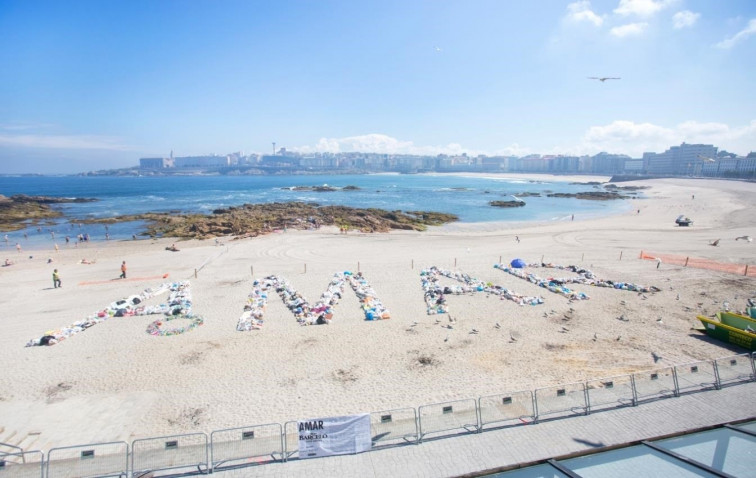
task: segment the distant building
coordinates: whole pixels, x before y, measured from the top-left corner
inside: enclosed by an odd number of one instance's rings
[[[173,160],[170,158],[140,158],[140,169],[155,170],[159,169],[172,168],[173,166]]]
[[[673,146],[663,153],[644,153],[643,158],[648,173],[654,175],[691,176],[698,176],[702,175],[703,165],[712,158],[716,158],[717,154],[717,148],[712,145],[682,143],[680,146]]]
[[[206,168],[230,166],[230,158],[227,156],[192,156],[188,157],[178,157],[174,159],[175,168]]]

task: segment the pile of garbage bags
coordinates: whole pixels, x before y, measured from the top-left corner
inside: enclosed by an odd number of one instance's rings
[[[545,288],[554,293],[562,295],[571,300],[586,300],[590,298],[584,293],[571,290],[563,285],[565,281],[551,278],[544,279],[532,273],[527,273],[521,268],[508,267],[506,264],[495,264],[494,267],[510,274],[539,286]]]
[[[260,330],[264,324],[263,317],[270,291],[274,290],[281,298],[286,306],[294,315],[297,321],[302,325],[316,325],[329,324],[333,316],[333,308],[343,296],[344,286],[348,282],[361,302],[361,306],[367,320],[374,320],[391,318],[388,310],[377,297],[373,289],[361,273],[353,274],[349,271],[334,274],[326,290],[314,305],[310,305],[308,301],[292,287],[286,279],[273,275],[264,278],[253,282],[253,290],[249,295],[242,314],[237,325],[237,331]]]
[[[420,272],[422,286],[428,315],[448,313],[445,295],[481,292],[497,295],[504,299],[508,299],[520,305],[537,305],[543,303],[543,297],[525,296],[500,286],[484,282],[464,273],[445,270],[433,266]],[[462,283],[461,285],[440,286],[439,281],[440,277],[450,278]]]
[[[161,313],[172,316],[185,316],[191,314],[191,298],[189,281],[170,283],[164,283],[155,288],[148,288],[138,294],[130,296],[112,303],[108,306],[95,312],[86,318],[75,322],[69,326],[47,331],[40,337],[34,338],[27,342],[26,346],[53,345],[112,317],[121,317],[139,315],[148,315]],[[155,306],[147,306],[139,305],[151,298],[170,291],[171,292],[168,303]]]
[[[592,271],[573,265],[566,266],[556,265],[552,263],[543,263],[539,264],[532,264],[531,267],[538,267],[565,270],[577,273],[578,277],[550,279],[564,283],[577,283],[599,287],[604,287],[637,292],[644,293],[658,292],[662,290],[657,287],[653,286],[648,287],[638,284],[627,282],[610,280],[597,278]]]

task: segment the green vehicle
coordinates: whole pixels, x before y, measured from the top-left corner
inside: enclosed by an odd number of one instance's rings
[[[708,335],[719,340],[725,341],[735,345],[743,347],[751,351],[756,351],[756,319],[743,315],[723,311],[716,313],[716,319],[699,315],[697,318],[702,322],[703,331]]]

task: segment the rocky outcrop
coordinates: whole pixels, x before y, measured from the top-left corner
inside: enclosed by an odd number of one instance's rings
[[[628,197],[618,194],[617,192],[603,191],[588,191],[590,192],[566,193],[553,193],[547,194],[547,197],[572,198],[591,200],[606,200],[625,199]]]
[[[247,204],[241,206],[217,209],[208,215],[192,214],[153,213],[122,216],[104,219],[94,219],[86,222],[109,223],[127,221],[145,221],[148,225],[145,235],[185,238],[197,238],[201,239],[222,236],[252,237],[288,228],[295,229],[313,229],[323,226],[337,226],[367,232],[387,232],[391,230],[412,230],[421,231],[432,225],[440,225],[458,220],[457,216],[450,214],[422,211],[387,211],[379,209],[361,209],[342,206],[323,206],[313,203],[291,202],[289,203]]]
[[[512,207],[522,207],[526,204],[524,201],[508,200],[506,201],[490,201],[489,204],[490,206],[507,208]]]
[[[51,208],[51,204],[71,203],[82,202],[93,202],[97,199],[81,198],[65,198],[42,196],[15,195],[10,197],[0,195],[0,230],[6,231],[10,231],[22,229],[30,223],[35,224],[42,220],[53,219],[62,216],[62,213]]]

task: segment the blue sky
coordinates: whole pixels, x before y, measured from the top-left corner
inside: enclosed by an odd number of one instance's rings
[[[273,143],[297,151],[361,151],[420,154],[593,154],[602,151],[640,156],[643,151],[661,151],[680,142],[709,143],[742,155],[756,149],[756,3],[752,0],[603,0],[522,2],[513,0],[247,1],[70,1],[0,0],[0,173],[60,173],[133,166],[144,156],[223,154],[235,151],[270,152]],[[588,77],[622,77],[601,82]]]

